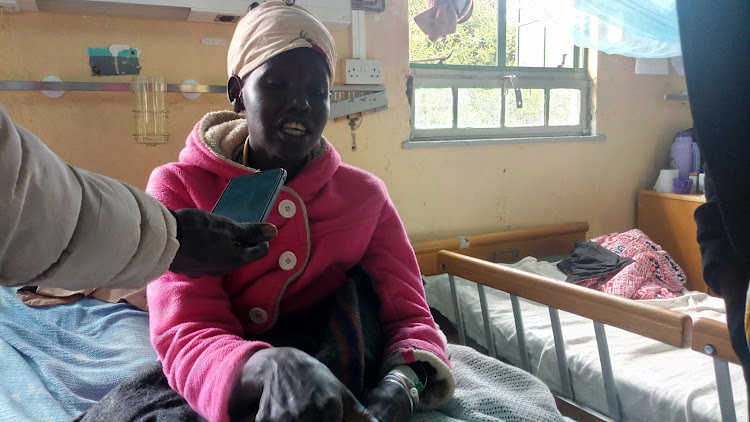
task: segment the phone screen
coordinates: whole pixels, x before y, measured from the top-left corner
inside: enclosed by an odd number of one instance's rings
[[[282,169],[274,169],[235,177],[228,184],[211,212],[230,218],[236,222],[262,222],[266,221],[282,187],[286,178],[286,171]]]

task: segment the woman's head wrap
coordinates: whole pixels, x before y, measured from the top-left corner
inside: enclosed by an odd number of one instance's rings
[[[330,89],[333,85],[336,54],[334,41],[330,33],[318,19],[301,7],[274,1],[263,3],[248,12],[238,23],[229,47],[227,61],[228,77],[236,76],[242,79],[255,69],[272,58],[284,52],[298,48],[311,48],[322,56],[326,62],[330,73]]]

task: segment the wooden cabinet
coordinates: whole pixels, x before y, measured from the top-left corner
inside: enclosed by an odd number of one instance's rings
[[[687,289],[695,291],[708,292],[708,288],[705,283],[702,276],[701,257],[699,248],[696,238],[696,226],[693,216],[695,209],[706,201],[704,195],[686,195],[643,190],[638,193],[638,218],[637,227],[670,254],[686,273],[687,279]]]

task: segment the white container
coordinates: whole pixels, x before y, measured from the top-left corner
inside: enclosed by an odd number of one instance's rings
[[[653,188],[655,190],[658,192],[667,193],[673,193],[674,189],[673,184],[673,180],[679,176],[679,169],[662,169]]]

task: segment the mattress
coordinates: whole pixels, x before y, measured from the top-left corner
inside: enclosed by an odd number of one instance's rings
[[[720,411],[712,358],[688,349],[680,349],[606,325],[608,341],[621,410],[621,421],[720,421]],[[607,407],[592,320],[561,311],[560,316],[574,395],[577,402],[606,414]],[[541,379],[555,392],[563,391],[560,383],[548,308],[535,302],[520,299],[532,373]],[[517,344],[515,324],[508,294],[487,287],[486,291],[495,347],[500,358],[518,366],[521,362]],[[674,299],[646,300],[640,302],[685,313],[694,318],[701,317],[725,321],[723,300],[698,292],[688,292]],[[456,277],[456,283],[467,335],[483,347],[487,347],[476,284]],[[428,304],[455,323],[448,276],[442,275],[424,277]],[[747,394],[740,365],[729,364],[738,421],[747,420]],[[511,266],[561,280],[565,277],[553,264],[528,257]]]
[[[147,314],[125,303],[115,304],[106,303],[90,298],[84,298],[72,304],[46,308],[31,308],[21,303],[16,297],[14,289],[0,287],[0,394],[0,422],[66,422],[85,411],[110,390],[156,359],[156,355],[149,342]],[[452,400],[434,411],[416,413],[413,421],[428,422],[497,422],[517,420],[516,415],[549,422],[559,420],[553,399],[544,385],[529,374],[480,354],[467,347],[451,345],[446,350],[453,364],[457,390]],[[486,389],[480,394],[476,394],[479,388]]]

